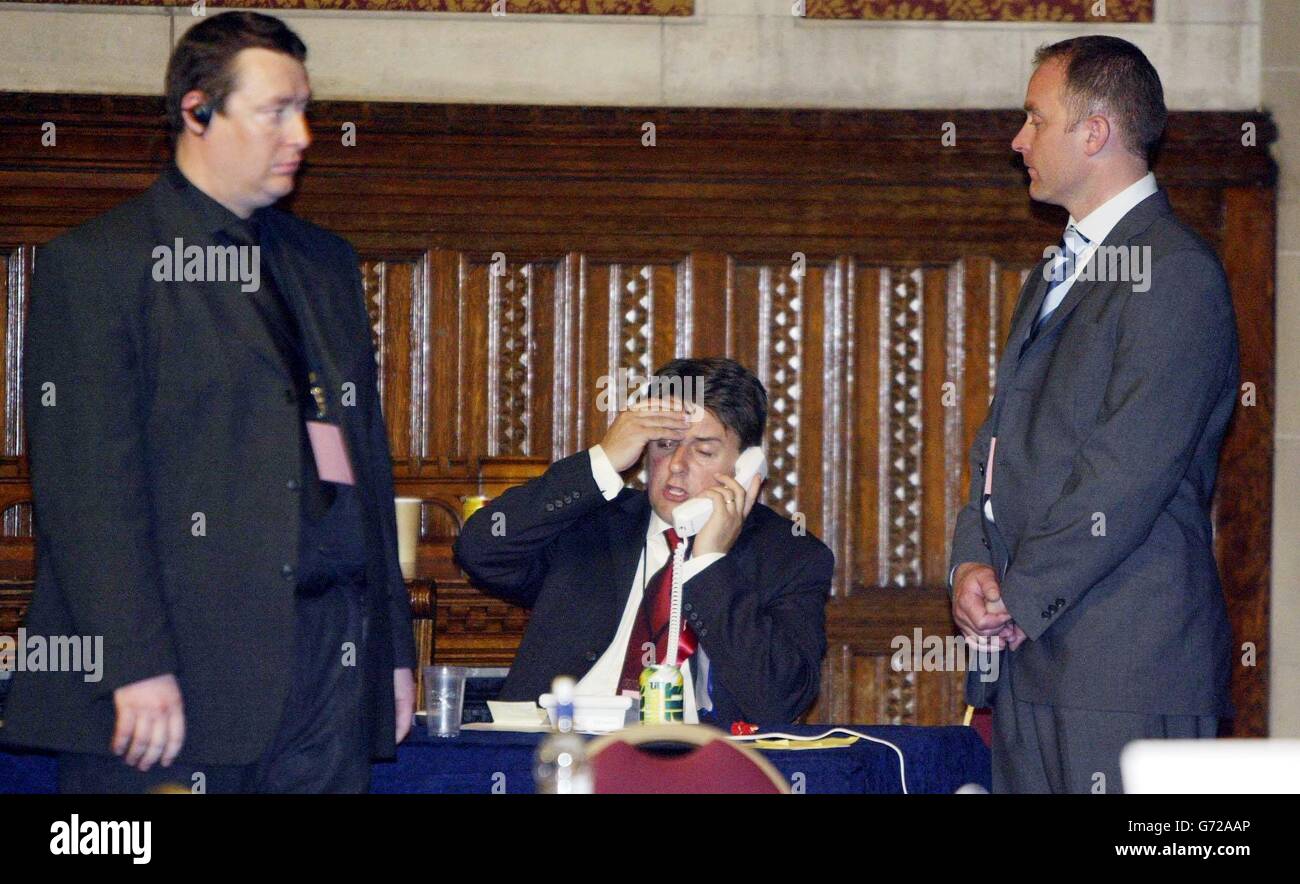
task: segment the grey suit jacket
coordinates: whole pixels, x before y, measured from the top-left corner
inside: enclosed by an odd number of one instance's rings
[[[1025,282],[997,374],[996,396],[971,448],[971,495],[956,521],[951,562],[987,562],[1000,574],[1004,603],[1029,639],[1015,652],[1003,652],[1000,679],[986,684],[973,672],[966,683],[969,702],[984,707],[1010,675],[1015,698],[1041,704],[1156,714],[1231,714],[1228,688],[1231,635],[1213,553],[1210,511],[1220,446],[1233,410],[1239,375],[1235,316],[1223,268],[1211,248],[1174,216],[1163,189],[1130,210],[1101,245],[1136,247],[1147,262],[1149,291],[1125,281],[1077,280],[1031,344],[1024,346],[1047,289],[1040,263]],[[993,523],[983,514],[982,495],[986,470],[992,469]],[[995,463],[985,463],[996,436]]]

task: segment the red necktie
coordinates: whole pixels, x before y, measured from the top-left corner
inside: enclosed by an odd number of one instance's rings
[[[669,548],[668,562],[653,579],[641,601],[629,640],[619,687],[620,690],[638,690],[641,671],[646,667],[643,661],[644,645],[653,641],[655,645],[654,663],[666,663],[669,621],[671,609],[673,555],[681,539],[670,526],[665,533]],[[695,634],[688,624],[682,622],[678,646],[677,665],[681,667],[697,648],[697,640]]]

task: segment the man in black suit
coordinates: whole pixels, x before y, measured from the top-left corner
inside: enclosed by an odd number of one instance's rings
[[[391,463],[377,392],[377,373],[356,255],[346,241],[270,206],[289,193],[310,137],[303,112],[310,96],[302,41],[274,17],[234,12],[207,18],[179,40],[167,71],[167,107],[176,159],[145,194],[51,242],[39,255],[27,327],[24,393],[36,522],[37,584],[26,624],[28,634],[93,636],[103,641],[102,678],[71,671],[18,673],[0,735],[9,742],[58,750],[63,791],[138,792],[172,784],[209,791],[365,791],[371,757],[391,757],[411,724],[415,656],[407,596],[397,561]]]
[[[645,665],[666,660],[670,550],[682,541],[691,552],[684,564],[680,643],[686,720],[704,720],[725,728],[739,720],[763,724],[789,723],[808,708],[817,693],[825,644],[824,610],[833,570],[833,555],[821,542],[756,500],[762,477],[743,487],[732,478],[737,457],[748,447],[762,444],[767,394],[750,371],[729,359],[676,359],[655,372],[649,396],[635,408],[621,410],[598,445],[554,463],[543,476],[504,493],[467,520],[454,549],[465,572],[490,591],[532,610],[532,617],[500,698],[535,701],[559,674],[579,678],[578,693],[610,696],[634,689]],[[674,507],[701,494],[713,500],[713,514],[693,540],[680,540],[670,529]],[[646,491],[624,488],[620,474],[641,462],[646,469]]]
[[[1220,717],[1232,714],[1228,694],[1231,637],[1214,558],[1210,512],[1220,447],[1234,406],[1238,380],[1236,324],[1223,268],[1211,248],[1175,217],[1147,164],[1163,129],[1166,115],[1159,76],[1138,48],[1114,37],[1089,36],[1041,48],[1025,100],[1026,122],[1012,144],[1029,169],[1030,197],[1068,208],[1071,218],[1063,240],[1026,279],[998,371],[995,398],[971,448],[971,501],[957,516],[952,555],[953,617],[966,636],[1006,644],[997,681],[986,684],[972,671],[966,689],[973,706],[994,705],[993,782],[995,791],[1120,792],[1119,756],[1124,745],[1135,738],[1214,737]]]

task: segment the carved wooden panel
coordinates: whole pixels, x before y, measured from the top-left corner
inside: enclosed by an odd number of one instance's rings
[[[950,534],[969,481],[966,452],[994,391],[995,367],[1021,281],[1064,224],[1064,213],[1029,201],[1021,165],[1008,150],[1021,112],[548,108],[325,102],[312,108],[318,131],[354,121],[361,136],[355,149],[322,137],[313,146],[290,208],[354,242],[374,333],[397,492],[423,498],[421,565],[439,581],[437,597],[419,600],[421,652],[447,661],[499,665],[510,661],[528,615],[471,588],[449,558],[464,496],[497,493],[600,439],[612,416],[607,397],[676,355],[727,354],[753,368],[770,392],[767,450],[773,469],[764,500],[824,539],[837,555],[821,696],[810,720],[936,723],[960,720],[960,671],[899,672],[888,665],[895,636],[952,634],[944,586]],[[1237,639],[1255,643],[1258,665],[1233,671],[1238,734],[1266,732],[1273,358],[1274,126],[1264,114],[1174,113],[1156,170],[1180,215],[1223,254],[1238,312],[1244,381],[1255,384],[1258,405],[1239,409],[1225,446],[1214,519],[1225,589]],[[30,524],[20,409],[21,334],[34,246],[146,188],[165,156],[157,98],[0,94],[0,261],[4,451],[0,463],[1,560],[31,563]],[[59,123],[58,149],[41,150],[33,134],[46,119]],[[951,120],[964,135],[957,146],[939,150],[934,133]],[[1260,131],[1259,147],[1244,149],[1233,135],[1248,120]],[[641,145],[641,124],[656,122],[657,147]]]

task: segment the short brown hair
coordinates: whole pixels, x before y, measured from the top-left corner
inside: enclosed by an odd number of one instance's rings
[[[305,44],[287,25],[273,17],[253,12],[231,11],[207,18],[187,31],[172,52],[165,76],[165,103],[168,127],[174,140],[185,129],[181,106],[182,98],[192,90],[201,90],[207,97],[207,103],[214,112],[223,110],[226,99],[236,86],[233,62],[238,52],[248,48],[262,48],[284,53],[304,63],[307,52]]]
[[[676,358],[658,368],[651,379],[651,393],[662,395],[667,387],[671,395],[671,385],[663,383],[670,378],[691,379],[702,398],[701,404],[712,412],[723,425],[736,433],[742,450],[752,446],[762,445],[768,406],[766,390],[756,376],[740,363],[725,357]]]
[[[1104,108],[1119,125],[1122,142],[1130,152],[1149,160],[1164,131],[1167,115],[1162,86],[1158,73],[1140,49],[1128,41],[1111,36],[1096,35],[1073,38],[1040,47],[1034,57],[1035,67],[1055,58],[1066,64],[1066,104],[1070,111],[1070,129],[1099,108]]]

